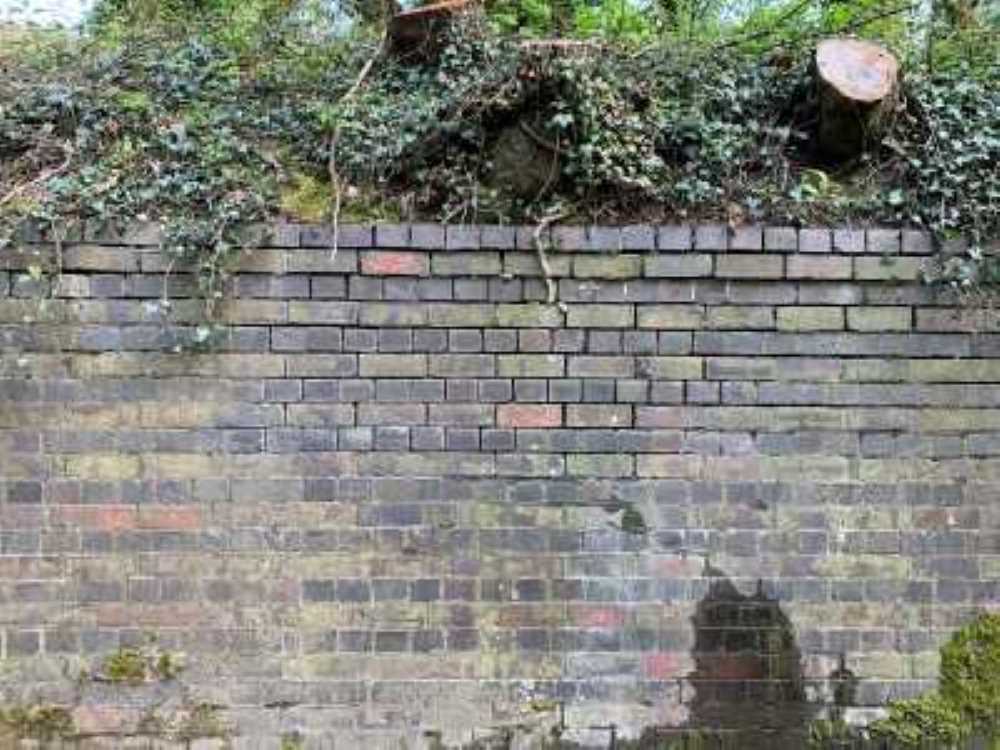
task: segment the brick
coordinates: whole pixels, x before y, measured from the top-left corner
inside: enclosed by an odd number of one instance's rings
[[[650,225],[628,225],[621,228],[621,249],[624,251],[634,250],[639,251],[652,251],[656,249],[656,228]]]
[[[640,377],[669,380],[701,379],[703,364],[701,357],[681,357],[659,356],[657,357],[638,357],[636,365],[636,374]]]
[[[732,251],[744,251],[759,252],[763,250],[763,228],[759,226],[749,225],[740,225],[733,230],[729,246]]]
[[[865,231],[862,229],[835,229],[833,232],[833,250],[838,253],[855,254],[864,253],[866,244],[865,239]]]
[[[377,276],[425,276],[429,274],[430,268],[430,256],[425,253],[377,251],[362,252],[360,260],[362,274]]]
[[[376,246],[389,248],[406,247],[410,246],[410,226],[403,224],[380,224],[375,226],[375,242]]]
[[[562,422],[562,407],[558,405],[539,405],[504,404],[497,406],[496,413],[497,426],[522,429],[527,428],[544,428],[559,427]]]
[[[704,322],[705,308],[700,305],[642,305],[637,308],[637,326],[641,328],[695,330],[701,328]]]
[[[503,377],[562,377],[565,373],[565,356],[555,354],[521,354],[519,355],[497,355],[497,364],[496,375]]]
[[[764,249],[771,251],[794,252],[798,251],[798,231],[793,227],[766,227],[764,231]]]
[[[815,306],[817,307],[799,306],[797,307],[782,307],[777,309],[777,330],[782,331],[811,331],[844,330],[844,308],[837,307]]]
[[[616,279],[636,278],[642,275],[642,259],[637,255],[620,255],[612,257],[601,257],[578,255],[573,258],[573,276],[579,278]]]
[[[633,325],[635,312],[633,305],[590,304],[582,305],[567,305],[566,325],[573,328],[582,327],[627,328]]]
[[[930,255],[934,253],[934,244],[933,235],[927,232],[911,230],[903,230],[901,237],[901,249],[904,254],[913,255]]]
[[[830,253],[833,249],[833,236],[831,230],[820,228],[804,228],[799,231],[799,245],[798,250],[802,253]]]
[[[920,279],[923,262],[920,258],[912,257],[856,257],[854,261],[854,278],[859,280],[904,281],[915,281]]]
[[[632,357],[618,356],[570,356],[567,362],[567,374],[572,377],[628,378],[633,376],[635,369],[635,362]]]
[[[690,225],[662,225],[657,228],[657,246],[660,251],[686,251],[691,249],[693,244],[693,231]]]
[[[497,325],[503,327],[538,328],[556,328],[562,325],[562,314],[555,305],[532,304],[501,304],[496,309]]]
[[[699,225],[694,228],[694,242],[693,246],[695,250],[718,252],[727,250],[729,242],[729,231],[727,225],[716,224],[711,225]]]
[[[429,358],[428,373],[433,376],[442,377],[493,377],[497,375],[497,359],[494,355],[482,354],[444,354]]]
[[[427,356],[422,354],[362,354],[358,356],[360,377],[425,377],[429,374]]]
[[[901,235],[899,230],[877,229],[869,229],[866,233],[866,249],[868,253],[875,254],[896,254],[900,252],[901,246]]]
[[[810,256],[798,254],[789,256],[787,260],[787,277],[791,279],[811,279],[826,280],[851,279],[853,268],[851,259],[834,256]]]
[[[566,425],[570,427],[626,427],[632,425],[632,407],[628,405],[602,405],[590,404],[582,405],[572,404],[566,406]]]
[[[711,276],[713,267],[711,255],[700,253],[690,253],[692,254],[660,255],[649,256],[643,259],[644,264],[643,275],[652,278],[703,278]]]
[[[491,249],[512,250],[516,248],[517,228],[513,226],[499,225],[482,225],[481,230],[480,243],[482,248]]]
[[[482,228],[478,225],[450,225],[445,228],[445,242],[444,247],[448,250],[474,250],[480,247],[482,239]]]
[[[717,329],[772,329],[775,325],[775,317],[774,308],[759,306],[727,306],[709,306],[706,311],[707,317],[705,323],[706,327]]]
[[[775,279],[782,278],[784,271],[784,258],[779,256],[748,254],[744,255],[730,254],[716,256],[715,263],[715,276],[721,278],[748,279]]]
[[[847,326],[849,330],[868,332],[889,331],[906,331],[910,329],[912,316],[910,307],[852,307],[847,309]]]
[[[500,254],[495,252],[480,252],[464,252],[451,254],[437,253],[431,253],[431,272],[436,275],[468,276],[485,275],[497,275],[501,273],[501,263]]]

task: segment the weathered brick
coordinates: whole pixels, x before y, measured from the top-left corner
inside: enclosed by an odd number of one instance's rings
[[[759,226],[749,225],[739,225],[733,231],[730,240],[730,249],[736,251],[746,251],[759,252],[763,250],[763,228]]]
[[[911,309],[907,307],[849,307],[847,311],[847,326],[849,330],[869,332],[886,331],[906,331],[910,329],[912,316]]]
[[[865,233],[864,229],[853,229],[844,228],[833,230],[833,248],[836,252],[845,253],[864,253],[866,248]]]
[[[426,355],[420,354],[360,354],[359,358],[359,374],[363,377],[424,377],[428,375],[428,360]]]
[[[798,231],[793,227],[766,227],[764,231],[764,249],[771,251],[794,252],[798,251]]]
[[[496,407],[496,424],[501,427],[518,428],[533,428],[556,427],[560,426],[562,422],[562,407],[554,404],[544,405],[503,404]]]
[[[844,330],[844,311],[842,307],[822,306],[809,307],[805,306],[797,307],[779,307],[776,312],[777,330],[782,331],[813,331]]]
[[[580,278],[619,279],[635,278],[641,276],[642,266],[642,259],[637,255],[620,255],[609,257],[578,255],[573,258],[573,276]]]
[[[851,259],[834,256],[812,256],[797,254],[788,256],[787,263],[787,277],[791,279],[815,279],[824,280],[851,279],[853,269]]]
[[[729,242],[729,231],[727,225],[712,224],[714,225],[699,225],[694,228],[694,249],[714,252],[727,250]]]
[[[430,257],[427,253],[406,252],[369,251],[361,253],[360,264],[362,274],[382,276],[425,276],[429,274],[430,266]]]
[[[672,329],[681,329],[685,330],[700,329],[704,323],[705,309],[702,305],[642,305],[637,308],[637,324],[639,328]]]
[[[700,253],[690,253],[692,254],[664,255],[656,255],[648,256],[643,259],[644,266],[643,275],[647,277],[664,278],[701,278],[711,276],[713,267],[711,255]]]
[[[861,280],[902,281],[915,281],[920,278],[923,262],[920,258],[908,257],[882,256],[884,257],[858,257],[854,259],[854,278]]]
[[[501,273],[501,261],[500,254],[496,252],[477,252],[445,253],[431,253],[431,272],[436,275],[454,276],[497,275]]]
[[[625,328],[630,327],[634,324],[635,308],[631,305],[590,304],[582,305],[567,305],[566,324],[571,327],[588,327]]]
[[[895,254],[900,252],[901,246],[901,236],[899,230],[877,229],[868,229],[866,233],[866,249],[868,253],[877,254]]]
[[[830,230],[823,228],[804,228],[799,231],[799,244],[798,251],[804,253],[828,253],[832,251],[833,247],[833,238]]]
[[[686,251],[692,249],[693,239],[693,231],[690,225],[662,225],[657,228],[657,246],[660,251]]]
[[[784,260],[782,256],[747,254],[726,254],[715,257],[715,276],[721,278],[746,279],[777,279],[782,277],[784,273]]]

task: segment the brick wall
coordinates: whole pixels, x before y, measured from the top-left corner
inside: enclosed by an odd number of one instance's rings
[[[436,747],[487,737],[540,737],[554,725],[585,747],[601,747],[657,726],[802,727],[845,684],[851,705],[876,705],[932,687],[939,642],[978,607],[995,603],[1000,547],[996,498],[1000,471],[1000,339],[994,314],[962,308],[917,280],[932,246],[924,234],[888,230],[692,227],[555,228],[549,258],[560,304],[549,306],[529,227],[343,226],[335,256],[329,228],[281,226],[242,260],[220,314],[230,327],[212,352],[173,352],[200,320],[189,274],[167,264],[149,230],[66,244],[59,280],[26,271],[51,257],[45,243],[5,255],[0,271],[0,691],[5,704],[69,706],[81,734],[134,734],[148,715],[213,705],[239,747],[278,747],[279,738],[299,737],[316,747]],[[140,646],[185,658],[181,675],[126,685],[106,674],[109,657]],[[166,285],[174,298],[167,321],[160,298]]]

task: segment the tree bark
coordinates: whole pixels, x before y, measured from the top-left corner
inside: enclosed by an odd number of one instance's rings
[[[815,65],[820,107],[819,146],[826,156],[839,160],[846,160],[858,155],[878,139],[897,103],[899,66],[895,57],[885,48],[873,42],[847,38],[835,38],[821,41],[816,49]]]

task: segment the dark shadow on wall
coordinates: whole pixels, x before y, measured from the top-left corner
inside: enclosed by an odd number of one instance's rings
[[[802,660],[792,624],[776,598],[767,597],[760,582],[756,592],[749,596],[741,593],[724,572],[706,563],[704,575],[710,583],[692,618],[695,640],[692,653],[696,668],[686,677],[695,692],[686,728],[648,728],[639,740],[623,745],[631,750],[653,750],[662,748],[700,750],[801,750],[809,746],[809,726],[820,708],[806,702]]]
[[[801,748],[808,744],[809,725],[816,712],[806,701],[801,655],[792,624],[777,600],[766,595],[760,582],[754,595],[743,595],[723,572],[706,565],[705,575],[710,581],[707,592],[700,602],[692,619],[695,636],[693,655],[696,669],[687,676],[696,694],[690,706],[689,726],[716,734],[722,739],[732,738],[739,747],[748,749]]]

